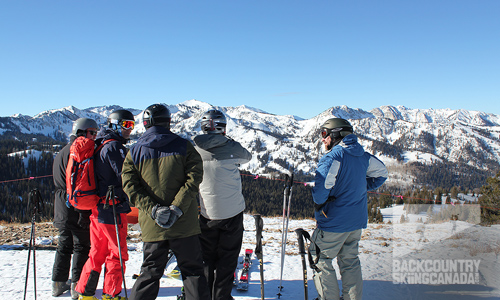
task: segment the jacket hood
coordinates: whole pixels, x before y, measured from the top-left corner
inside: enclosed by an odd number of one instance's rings
[[[111,139],[116,140],[123,144],[126,144],[127,140],[113,130],[109,128],[105,127],[101,127],[96,137],[96,142],[101,142],[99,141],[107,140]]]
[[[223,135],[217,134],[202,134],[204,135],[199,135],[193,138],[194,141],[196,145],[197,146],[205,150],[221,146],[228,142],[229,139]]]
[[[178,136],[174,134],[168,129],[164,127],[160,126],[153,126],[148,128],[144,134],[138,139],[137,144],[144,147],[153,148],[159,148],[164,146],[175,140]]]
[[[342,141],[341,144],[344,144],[343,149],[344,147],[345,152],[353,156],[362,156],[365,152],[362,146],[358,143],[358,139],[356,135],[352,134],[348,134]]]

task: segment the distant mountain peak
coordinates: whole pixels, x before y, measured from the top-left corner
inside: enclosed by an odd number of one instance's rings
[[[500,130],[500,116],[476,111],[441,109],[413,109],[402,106],[385,105],[368,111],[343,105],[332,106],[311,119],[303,119],[295,116],[271,114],[257,108],[245,105],[234,107],[221,107],[193,99],[177,104],[166,104],[170,109],[172,117],[172,131],[188,139],[200,133],[199,120],[205,111],[213,108],[222,110],[228,118],[228,136],[238,141],[253,153],[252,161],[242,167],[246,170],[255,173],[283,172],[292,168],[305,174],[313,174],[319,157],[323,154],[318,134],[320,125],[329,118],[337,117],[350,120],[361,143],[367,152],[376,153],[385,162],[390,165],[403,165],[414,162],[429,164],[439,161],[457,164],[465,164],[481,170],[492,170],[500,168],[500,141],[498,137]],[[72,106],[44,111],[33,117],[17,115],[0,119],[0,133],[15,137],[42,135],[62,140],[69,136],[73,121],[81,117],[93,118],[100,124],[105,124],[108,115],[114,110],[123,108],[118,105],[107,105],[82,109]],[[127,108],[134,114],[137,123],[132,134],[133,143],[145,130],[142,124],[142,112],[148,105],[138,108]]]

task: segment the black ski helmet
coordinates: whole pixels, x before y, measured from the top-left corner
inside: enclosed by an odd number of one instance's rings
[[[143,124],[146,129],[155,126],[160,126],[164,127],[168,129],[170,128],[170,123],[171,117],[169,109],[165,105],[161,104],[154,104],[149,106],[144,110],[143,115]]]
[[[72,135],[78,136],[85,135],[86,130],[90,128],[94,128],[97,129],[99,128],[97,123],[93,119],[87,118],[78,118],[73,124],[72,131]]]
[[[121,110],[116,110],[114,111],[108,116],[107,121],[107,127],[113,129],[113,130],[121,135],[121,133],[122,125],[123,121],[129,121],[134,122],[132,125],[132,130],[135,123],[134,115],[129,111],[128,110],[120,109]]]
[[[219,110],[211,109],[204,114],[201,119],[201,127],[202,131],[206,134],[226,134],[226,125],[227,123],[225,115]]]
[[[321,126],[321,130],[320,134],[322,138],[326,138],[330,134],[333,140],[342,139],[349,134],[353,133],[353,128],[351,124],[347,120],[340,118],[331,118],[324,122]]]

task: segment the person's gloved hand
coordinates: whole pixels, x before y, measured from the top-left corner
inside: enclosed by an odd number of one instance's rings
[[[90,221],[89,216],[91,214],[84,212],[80,212],[79,214],[79,218],[77,223],[81,228],[85,229],[89,229],[90,225]]]
[[[155,205],[152,210],[151,216],[160,227],[165,228],[170,228],[166,226],[171,214],[170,208],[166,206],[162,206],[159,204]]]
[[[174,205],[170,205],[169,210],[170,208],[170,212],[171,212],[168,220],[166,224],[165,223],[165,228],[170,228],[178,219],[183,213],[178,207]]]

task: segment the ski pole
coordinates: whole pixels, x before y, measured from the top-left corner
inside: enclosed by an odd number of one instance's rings
[[[285,237],[285,248],[286,246],[287,235],[289,222],[290,210],[290,206],[292,193],[293,187],[293,172],[290,177],[289,185],[288,190],[288,195],[287,214],[286,220]]]
[[[256,244],[255,253],[259,261],[260,272],[261,294],[261,300],[264,300],[264,275],[263,262],[262,241],[262,237],[263,221],[261,217],[261,215],[257,214],[253,216],[255,218],[256,234]]]
[[[303,235],[304,231],[301,227],[295,230],[295,231],[297,235],[299,248],[299,253],[301,256],[302,265],[303,269],[303,273],[304,293],[304,300],[308,300],[308,290],[307,273],[307,269],[305,257],[306,251],[305,253],[305,248]]]
[[[282,279],[286,249],[286,244],[288,227],[290,211],[291,194],[292,190],[293,180],[293,172],[291,175],[285,174],[285,187],[284,191],[283,214],[282,238],[281,249],[281,259],[280,276],[280,280],[279,291],[281,292],[283,288],[282,283]],[[282,293],[277,293],[279,299]]]
[[[285,234],[285,223],[286,211],[287,197],[288,181],[289,177],[288,174],[285,174],[285,186],[284,191],[283,206],[282,225],[282,229],[281,250],[280,271],[280,283],[278,289],[279,287],[278,300],[281,296],[282,284],[283,265],[284,261],[284,248],[285,242],[284,244]]]
[[[36,256],[35,233],[35,224],[37,211],[40,214],[43,210],[43,202],[39,190],[35,188],[35,189],[31,190],[28,196],[28,210],[30,205],[32,206],[31,230],[28,256],[27,261],[26,276],[25,281],[24,300],[26,299],[29,270],[30,259],[31,255],[31,251],[33,251],[33,264],[34,286],[34,296],[35,300],[37,299],[36,282]]]
[[[121,250],[121,246],[119,232],[117,221],[115,203],[114,185],[110,185],[109,187],[108,185],[108,191],[106,197],[106,203],[109,203],[110,198],[112,202],[113,211],[113,215],[115,226],[116,235],[118,248],[120,265],[121,269],[122,279],[124,287],[125,298],[128,299],[126,284],[125,280],[123,263]]]
[[[33,254],[34,284],[34,292],[35,300],[37,299],[36,292],[36,268],[35,247],[35,242],[34,238],[35,232],[35,215],[33,214],[31,222],[31,232],[28,253],[27,264],[25,282],[24,298],[22,299],[26,299],[27,286],[28,282],[29,270],[30,258],[32,250],[32,246],[33,248]]]

